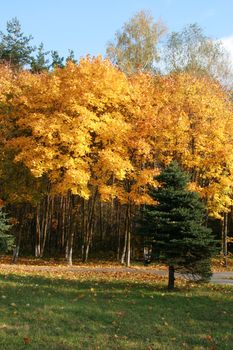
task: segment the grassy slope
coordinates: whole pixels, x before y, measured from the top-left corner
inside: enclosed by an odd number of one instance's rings
[[[47,350],[95,349],[106,350],[126,349],[139,350],[156,350],[204,349],[233,350],[233,289],[216,286],[196,287],[191,288],[183,287],[178,291],[170,293],[165,290],[163,282],[145,282],[121,280],[107,278],[102,280],[95,276],[86,275],[72,280],[56,276],[5,275],[1,273],[0,280],[0,350],[40,349]]]

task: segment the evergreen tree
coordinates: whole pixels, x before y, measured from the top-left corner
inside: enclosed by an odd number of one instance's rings
[[[69,61],[74,63],[77,64],[77,60],[75,58],[74,51],[73,50],[69,50],[68,49],[69,53],[66,59],[66,63],[69,62]]]
[[[204,281],[208,281],[211,275],[210,259],[215,249],[215,242],[210,229],[204,226],[205,210],[200,198],[197,193],[189,191],[187,187],[188,183],[188,175],[182,171],[175,161],[165,168],[157,178],[160,184],[158,188],[151,190],[151,197],[159,203],[153,206],[147,206],[144,211],[143,219],[141,225],[141,230],[151,237],[152,245],[152,256],[160,262],[166,264],[169,268],[169,274],[168,289],[174,289],[174,274],[176,270],[186,273],[191,273],[199,280]]]
[[[31,69],[32,73],[39,73],[44,71],[49,70],[49,59],[45,57],[50,53],[49,51],[45,52],[43,43],[41,43],[38,48],[37,51],[37,55],[31,59]]]
[[[6,252],[12,249],[14,244],[14,238],[13,236],[9,234],[9,232],[12,226],[9,222],[9,219],[7,218],[5,213],[0,208],[0,252]]]
[[[32,54],[35,49],[34,47],[30,45],[31,40],[33,39],[31,35],[26,37],[21,31],[21,27],[20,23],[17,18],[13,18],[12,20],[7,22],[7,30],[6,34],[0,31],[0,60],[8,63],[14,68],[18,69],[22,68],[26,65],[31,63]]]
[[[65,64],[64,66],[64,57],[61,57],[58,52],[59,51],[53,50],[51,52],[52,63],[51,66],[53,68],[58,68],[56,67],[63,68],[64,68]]]

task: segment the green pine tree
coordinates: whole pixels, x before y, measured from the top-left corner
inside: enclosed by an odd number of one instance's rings
[[[10,223],[8,218],[7,218],[5,213],[0,208],[0,253],[4,253],[9,251],[13,248],[14,244],[14,238],[13,236],[9,234],[9,232],[12,226]]]
[[[169,266],[169,274],[168,289],[174,289],[174,273],[178,270],[184,273],[190,273],[200,281],[208,281],[211,276],[211,269],[210,260],[215,250],[215,241],[212,235],[211,230],[204,226],[205,210],[198,193],[189,191],[187,187],[189,179],[187,174],[182,171],[175,161],[165,168],[157,178],[161,186],[151,190],[151,195],[159,204],[152,206],[146,206],[141,224],[140,230],[151,237],[152,247],[152,256],[158,261]]]
[[[66,63],[70,61],[74,63],[75,64],[77,64],[77,59],[76,61],[74,51],[69,49],[69,51],[68,49],[69,53],[66,59]]]
[[[31,72],[34,73],[40,73],[44,71],[48,71],[49,69],[49,59],[45,57],[50,53],[49,51],[45,52],[43,43],[41,43],[38,48],[36,57],[32,57],[31,62]]]
[[[26,37],[21,31],[21,27],[20,23],[17,18],[13,18],[13,19],[7,22],[6,35],[0,30],[0,61],[5,62],[9,64],[14,68],[19,69],[23,68],[26,65],[31,63],[32,53],[35,51],[35,47],[31,46],[30,43],[33,39],[31,35]]]
[[[51,68],[64,68],[65,64],[64,63],[64,57],[61,57],[58,52],[59,51],[53,50],[51,52],[52,63],[51,64]]]

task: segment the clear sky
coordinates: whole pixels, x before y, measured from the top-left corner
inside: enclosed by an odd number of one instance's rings
[[[149,10],[155,19],[161,18],[168,28],[169,31],[180,31],[186,24],[197,23],[204,29],[205,34],[216,39],[224,39],[229,48],[233,50],[233,0],[6,0],[0,0],[0,30],[5,31],[7,21],[14,17],[18,18],[22,26],[22,31],[27,35],[31,34],[34,38],[34,42],[37,46],[40,42],[43,42],[46,50],[57,50],[62,56],[68,56],[68,49],[73,49],[77,58],[84,56],[88,53],[92,55],[103,54],[104,56],[107,41],[114,38],[114,33],[129,19],[137,12],[142,9]]]

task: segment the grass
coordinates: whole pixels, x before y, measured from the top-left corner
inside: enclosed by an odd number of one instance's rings
[[[205,349],[233,350],[233,289],[229,287],[213,286],[192,287],[180,285],[180,289],[171,293],[166,291],[164,282],[131,280],[107,277],[87,274],[74,277],[68,279],[58,275],[39,275],[35,276],[21,273],[14,274],[1,271],[0,280],[0,350],[24,349],[39,350],[76,350],[80,349],[91,350],[172,350],[191,349],[200,350]]]

